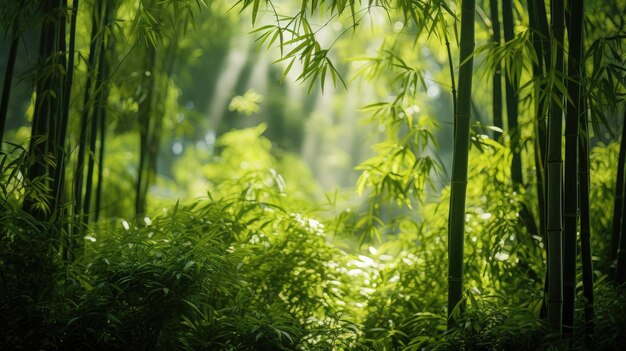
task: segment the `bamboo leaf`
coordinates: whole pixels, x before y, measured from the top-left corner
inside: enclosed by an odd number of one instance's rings
[[[283,74],[281,77],[280,81],[282,84],[285,78],[286,78],[292,67],[295,61],[295,57],[293,57],[283,73]]]
[[[260,0],[254,0],[253,4],[252,15],[252,24],[254,25],[256,21],[257,16],[260,2]]]

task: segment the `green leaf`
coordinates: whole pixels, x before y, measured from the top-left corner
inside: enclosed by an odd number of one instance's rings
[[[252,22],[253,26],[255,24],[258,11],[259,7],[260,0],[254,0],[252,12]]]

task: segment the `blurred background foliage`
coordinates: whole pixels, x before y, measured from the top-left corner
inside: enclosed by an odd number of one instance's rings
[[[66,184],[77,184],[82,123],[79,116],[99,106],[107,118],[87,135],[103,135],[86,151],[98,170],[93,186],[66,187],[67,201],[58,211],[78,216],[71,208],[75,193],[93,193],[88,225],[74,219],[42,221],[21,207],[29,196],[44,208],[51,207],[44,180],[27,178],[29,146],[37,98],[32,86],[46,74],[38,56],[39,30],[46,16],[35,0],[0,3],[0,72],[7,68],[11,42],[17,34],[19,43],[1,153],[0,265],[2,280],[0,349],[68,349],[329,350],[515,349],[584,348],[583,337],[553,345],[545,322],[540,318],[545,276],[545,241],[538,229],[533,144],[535,137],[533,74],[526,3],[514,1],[516,38],[499,49],[490,46],[492,23],[484,11],[489,2],[478,1],[477,46],[467,201],[465,263],[467,310],[454,330],[446,332],[447,240],[454,105],[448,59],[458,63],[457,41],[459,1],[410,15],[402,6],[375,6],[340,16],[324,1],[325,14],[314,14],[299,26],[313,31],[331,65],[321,77],[297,56],[300,41],[277,40],[274,13],[294,13],[300,9],[300,1],[274,1],[253,10],[257,2],[168,0],[80,1],[76,13],[76,51],[66,147]],[[591,138],[591,219],[596,285],[596,346],[600,349],[626,348],[626,310],[623,291],[607,279],[616,263],[610,260],[611,231],[624,93],[623,65],[624,6],[618,1],[591,1],[586,22],[590,75],[605,83],[586,82],[596,101]],[[526,185],[521,188],[511,181],[511,134],[493,126],[491,79],[497,62],[504,62],[521,87],[518,134]],[[109,74],[98,82],[90,58],[94,38],[103,38],[102,66]],[[70,22],[72,3],[63,1],[64,19]],[[112,15],[100,18],[93,14],[106,5]],[[95,91],[107,90],[105,102],[94,101]],[[584,300],[579,297],[577,311],[580,330]],[[147,189],[141,203],[139,178]],[[432,29],[417,26],[436,18]]]

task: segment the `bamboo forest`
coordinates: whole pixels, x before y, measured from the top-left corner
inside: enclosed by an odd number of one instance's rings
[[[626,0],[0,0],[0,350],[299,350],[303,351],[532,350],[626,350]]]

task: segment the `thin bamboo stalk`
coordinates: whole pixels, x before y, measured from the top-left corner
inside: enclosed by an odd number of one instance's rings
[[[105,153],[106,147],[107,105],[109,90],[109,67],[110,63],[107,59],[107,53],[113,51],[110,40],[103,40],[101,43],[101,57],[99,73],[102,75],[101,88],[102,89],[100,103],[98,107],[99,115],[99,120],[98,131],[100,144],[98,150],[98,170],[95,199],[94,221],[98,221],[100,217],[102,204],[102,190],[104,182]],[[115,18],[118,4],[113,3],[105,0],[100,0],[106,4],[103,22],[103,27],[108,26],[111,18]]]
[[[449,270],[448,279],[448,330],[456,325],[454,310],[457,306],[462,310],[461,305],[463,286],[463,249],[465,217],[465,210],[470,133],[471,103],[473,67],[473,58],[472,54],[475,44],[474,22],[475,16],[475,0],[463,0],[461,6],[460,66],[458,80],[458,92],[457,111],[455,117],[455,125],[451,187],[450,209],[449,218],[448,251]]]
[[[625,183],[626,148],[626,128],[622,128],[622,132],[619,152],[618,156],[617,169],[616,183],[614,200],[612,228],[611,243],[609,254],[609,259],[612,263],[616,261],[623,218],[623,211],[622,209],[624,201]]]
[[[501,67],[501,63],[498,62],[493,76],[492,85],[493,90],[492,93],[493,125],[503,131],[502,108],[502,86]],[[500,26],[498,6],[498,0],[490,0],[490,15],[492,23],[492,40],[496,48],[501,44]],[[493,131],[493,135],[494,139],[498,139],[501,133],[498,131]]]
[[[90,190],[89,183],[86,187],[84,183],[85,165],[85,157],[92,154],[93,150],[88,147],[87,139],[93,140],[96,132],[93,128],[94,103],[98,88],[97,81],[94,76],[99,74],[98,60],[100,55],[99,51],[101,48],[100,42],[104,39],[100,32],[101,13],[103,4],[100,4],[92,9],[92,16],[91,37],[89,49],[89,54],[87,62],[88,72],[85,88],[83,103],[83,109],[81,114],[79,138],[77,146],[78,153],[74,177],[74,214],[80,223],[87,223],[84,210],[85,206],[85,198]]]
[[[544,95],[546,90],[545,84],[539,83],[534,84],[535,108],[535,125],[534,154],[537,198],[539,225],[539,234],[544,242],[547,243],[546,232],[546,160],[547,142],[546,127],[547,113]],[[528,0],[527,5],[529,13],[529,21],[531,32],[531,40],[538,59],[532,66],[534,78],[538,80],[543,77],[547,65],[549,65],[549,52],[545,47],[543,37],[549,35],[543,33],[540,23],[545,23],[547,28],[547,19],[539,17],[546,16],[545,9],[545,5],[542,0]],[[540,314],[541,318],[545,318],[547,308],[545,299],[543,299]],[[544,280],[544,295],[547,294],[547,280]]]
[[[510,76],[514,70],[510,67],[504,70],[505,84],[507,118],[508,130],[511,140],[512,163],[511,166],[511,177],[514,185],[523,185],[523,179],[521,157],[521,151],[519,143],[518,116],[518,100],[514,78]],[[514,38],[513,4],[511,0],[503,0],[503,19],[504,39],[506,43]]]
[[[85,224],[89,223],[93,185],[94,173],[96,154],[96,146],[100,121],[104,112],[104,106],[106,99],[106,83],[104,73],[105,61],[105,44],[103,36],[99,34],[97,42],[97,51],[93,54],[98,56],[95,62],[95,67],[96,75],[94,88],[94,99],[93,110],[90,129],[90,142],[89,147],[85,190],[82,207],[83,219]],[[104,29],[107,7],[104,1],[99,1],[94,9],[94,29],[98,29],[96,34],[102,33]]]
[[[13,23],[12,38],[8,56],[7,65],[5,71],[5,76],[3,85],[2,96],[0,103],[0,150],[2,146],[4,133],[7,120],[7,115],[13,77],[15,64],[18,48],[19,36],[17,22]]]
[[[626,207],[622,202],[622,213],[621,228],[619,235],[616,251],[616,260],[615,281],[619,284],[626,282],[626,221],[623,219],[626,218]],[[620,148],[620,154],[624,152],[624,148],[626,147],[626,142],[624,141],[626,138],[626,107],[624,110],[624,122],[623,129],[622,140]],[[625,165],[622,163],[617,165],[619,168],[623,169]],[[625,181],[622,177],[621,182]],[[621,180],[618,178],[618,182]],[[626,191],[624,188],[623,191]],[[619,178],[619,172],[618,175]]]
[[[593,350],[594,326],[594,283],[591,244],[590,205],[589,188],[590,190],[589,141],[587,111],[584,89],[581,93],[581,110],[579,124],[580,124],[579,157],[579,185],[580,207],[580,231],[582,271],[583,293],[585,297],[585,306],[584,310],[585,324],[585,345],[587,349]]]
[[[140,137],[140,151],[136,185],[135,212],[136,219],[142,218],[146,210],[146,200],[148,184],[150,157],[150,148],[154,146],[151,144],[153,124],[153,105],[156,75],[156,51],[153,47],[149,47],[146,53],[146,65],[149,69],[150,74],[145,77],[144,87],[145,97],[139,104],[138,111],[138,118]]]
[[[102,205],[102,189],[104,182],[105,143],[106,139],[106,124],[107,126],[106,118],[107,116],[106,111],[103,111],[99,119],[99,137],[100,143],[98,151],[98,174],[97,179],[95,201],[94,219],[97,223],[100,217]]]
[[[447,52],[449,72],[450,72],[451,85],[451,89],[453,108],[453,112],[456,116],[457,100],[457,93],[455,81],[455,77],[452,57],[450,45],[448,34],[444,32],[445,43]]]

